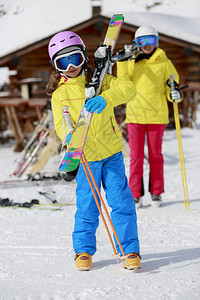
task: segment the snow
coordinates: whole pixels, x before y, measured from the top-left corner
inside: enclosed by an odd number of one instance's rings
[[[0,68],[0,85],[5,83],[8,82],[9,82],[9,71],[7,67],[2,67],[4,68]]]
[[[195,44],[200,45],[200,4],[199,0],[184,1],[184,5],[182,0],[162,0],[164,1],[146,0],[141,1],[137,0],[126,0],[126,5],[121,1],[117,2],[117,4],[115,0],[103,0],[103,13],[109,17],[113,14],[113,10],[109,9],[110,8],[115,7],[115,9],[118,13],[122,13],[124,16],[125,22],[135,26],[150,25],[155,27],[159,33],[160,33],[190,42]]]
[[[162,0],[158,1],[152,0],[126,0],[122,1],[110,0],[103,0],[103,10],[108,10],[109,7],[113,8],[114,6],[114,9],[119,11],[123,9],[123,11],[130,12],[130,11],[134,12],[134,11],[138,12],[161,13],[167,13],[170,15],[187,17],[185,18],[199,16],[199,10],[200,5],[198,0],[185,1],[183,6],[183,1],[181,0]]]
[[[15,4],[12,0],[1,0],[1,11],[6,12],[0,17],[1,35],[1,40],[2,44],[0,52],[0,57],[31,44],[42,39],[52,35],[56,32],[78,24],[86,20],[91,17],[91,13],[90,9],[89,0],[84,0],[84,5],[82,0],[76,0],[70,1],[70,5],[67,5],[66,0],[55,1],[55,0],[42,1],[38,0],[33,1],[29,0],[15,0]],[[81,9],[77,9],[78,6]]]
[[[97,232],[97,251],[93,258],[92,269],[88,272],[82,272],[77,270],[74,264],[72,242],[71,236],[74,224],[75,202],[73,193],[69,194],[70,190],[75,192],[75,183],[70,184],[61,182],[53,186],[45,186],[42,181],[40,186],[30,187],[26,186],[14,188],[1,189],[0,197],[8,197],[13,200],[22,202],[37,198],[43,203],[47,203],[37,191],[45,190],[49,191],[54,190],[57,197],[66,202],[74,201],[70,204],[57,211],[36,208],[31,210],[24,208],[0,208],[1,235],[0,246],[0,300],[7,300],[86,300],[100,300],[104,299],[115,300],[147,299],[166,300],[199,300],[200,290],[200,188],[199,182],[200,157],[200,112],[199,110],[195,129],[185,128],[181,129],[182,140],[190,203],[190,211],[185,211],[184,202],[176,134],[176,130],[165,130],[163,145],[163,152],[165,163],[165,192],[163,196],[163,207],[154,209],[150,205],[150,197],[148,191],[148,164],[144,163],[144,177],[146,192],[144,199],[144,207],[137,211],[142,260],[142,268],[136,271],[125,270],[112,256],[113,252],[102,221]],[[21,154],[12,152],[15,145],[11,142],[0,146],[0,170],[1,168],[0,180],[9,179],[9,175],[15,167],[15,161]],[[63,154],[55,159],[45,167],[47,172],[56,169]],[[125,160],[127,176],[129,175],[129,156],[125,155]]]

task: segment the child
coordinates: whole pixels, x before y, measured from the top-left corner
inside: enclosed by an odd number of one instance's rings
[[[128,100],[135,92],[132,81],[125,81],[106,74],[102,87],[101,95],[89,99],[85,106],[88,111],[94,113],[93,117],[84,149],[84,152],[99,188],[102,185],[105,191],[107,201],[112,210],[111,214],[111,218],[125,254],[130,268],[138,268],[141,264],[140,260],[136,213],[135,206],[131,192],[128,186],[122,152],[122,145],[121,132],[116,123],[114,113],[114,107]],[[75,33],[68,31],[62,31],[53,36],[49,43],[49,53],[52,64],[56,70],[51,76],[47,88],[47,94],[52,96],[52,108],[55,128],[58,136],[63,140],[63,133],[62,110],[63,106],[68,106],[71,120],[76,124],[85,99],[85,85],[91,77],[91,69],[87,66],[88,58],[85,45],[79,36]],[[76,201],[77,210],[75,216],[75,224],[73,234],[73,245],[75,253],[76,266],[81,270],[90,270],[92,263],[92,256],[96,251],[96,231],[99,224],[99,212],[81,163],[77,176]],[[117,251],[121,254],[118,244],[115,242]],[[123,267],[127,268],[126,260],[123,260]],[[69,134],[68,143],[72,134]]]

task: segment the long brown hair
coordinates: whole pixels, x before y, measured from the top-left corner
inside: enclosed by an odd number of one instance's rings
[[[49,81],[46,87],[46,94],[49,96],[51,96],[53,92],[57,89],[59,81],[60,81],[61,76],[55,69],[51,74],[49,80]]]
[[[51,96],[53,92],[57,89],[59,81],[60,81],[61,76],[55,69],[51,74],[49,80],[49,81],[46,87],[46,94],[49,96]],[[86,84],[87,82],[88,84],[91,79],[93,72],[94,71],[92,67],[88,66],[87,65],[86,76]]]

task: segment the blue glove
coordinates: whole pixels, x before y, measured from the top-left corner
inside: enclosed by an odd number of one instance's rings
[[[99,114],[103,111],[107,104],[106,100],[101,96],[96,96],[92,98],[91,98],[86,102],[85,106],[86,110],[92,112],[90,113],[94,113],[97,109],[97,114]]]
[[[72,133],[69,133],[67,137],[67,144],[68,146],[70,142],[72,137]]]

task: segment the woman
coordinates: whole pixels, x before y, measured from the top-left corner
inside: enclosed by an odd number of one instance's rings
[[[161,195],[164,191],[164,181],[163,168],[164,162],[162,154],[162,144],[163,134],[167,123],[169,123],[167,98],[170,101],[181,102],[182,96],[178,88],[178,84],[176,90],[170,93],[170,88],[168,82],[171,74],[175,74],[175,80],[179,83],[179,77],[175,68],[162,49],[158,48],[159,35],[155,28],[148,26],[140,26],[135,33],[135,42],[138,47],[139,51],[134,59],[121,62],[117,62],[117,77],[134,81],[136,92],[132,100],[127,103],[126,118],[130,150],[130,170],[129,185],[136,204],[138,208],[142,206],[142,196],[144,196],[143,169],[145,134],[147,138],[150,171],[149,174],[149,189],[152,200],[152,205],[158,207],[161,205],[162,201]]]

